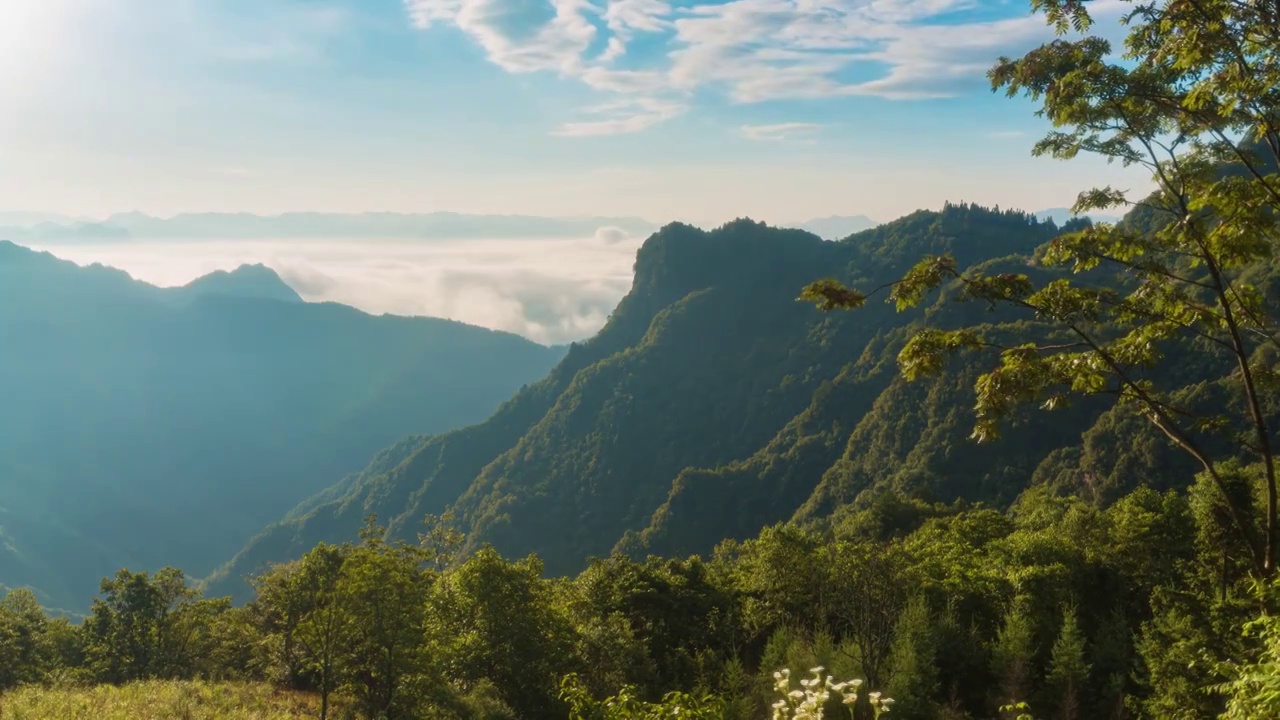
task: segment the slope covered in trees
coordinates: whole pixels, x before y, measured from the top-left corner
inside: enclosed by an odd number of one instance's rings
[[[36,587],[46,605],[78,610],[98,577],[124,565],[143,569],[178,564],[195,573],[209,573],[271,519],[365,463],[379,449],[410,433],[436,433],[481,420],[521,385],[543,376],[562,353],[510,335],[443,320],[370,316],[339,304],[306,304],[266,267],[252,267],[206,276],[182,288],[156,288],[102,266],[81,267],[7,243],[0,243],[0,532],[0,585]]]
[[[216,579],[218,589],[242,588],[237,580],[267,561],[292,558],[318,541],[352,537],[367,512],[388,520],[393,536],[412,537],[425,516],[451,512],[474,550],[487,542],[507,554],[538,553],[550,574],[576,573],[589,558],[621,550],[635,554],[705,552],[726,537],[747,538],[767,524],[793,517],[820,517],[871,488],[892,488],[922,497],[1010,502],[1029,481],[1039,462],[1055,449],[1077,445],[1095,413],[1082,412],[1075,422],[1028,426],[1029,444],[1011,437],[1006,448],[1018,456],[968,452],[964,439],[968,432],[971,377],[963,370],[933,387],[909,386],[895,377],[893,357],[924,312],[897,314],[888,306],[870,307],[856,316],[827,315],[795,299],[807,281],[834,272],[845,280],[876,283],[903,271],[920,253],[954,252],[970,266],[1028,254],[1062,230],[1019,212],[951,204],[939,211],[922,211],[835,243],[741,219],[709,232],[675,223],[652,236],[637,253],[635,286],[597,337],[573,347],[546,379],[519,392],[485,423],[392,448],[363,471],[296,509],[288,518],[265,530]],[[959,322],[976,314],[942,302],[927,312]]]

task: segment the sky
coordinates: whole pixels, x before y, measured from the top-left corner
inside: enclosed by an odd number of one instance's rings
[[[1097,183],[1146,188],[1144,174],[1087,160],[1064,162],[1030,156],[1030,145],[1047,129],[1031,103],[991,93],[983,74],[998,56],[1021,53],[1053,36],[1020,0],[376,0],[0,0],[0,211],[41,211],[93,217],[134,210],[161,215],[198,211],[397,211],[639,216],[661,224],[674,219],[710,226],[742,215],[781,224],[834,214],[865,214],[882,221],[951,199],[1032,210],[1071,204],[1077,192]],[[1091,4],[1104,18],[1118,15],[1117,0]]]

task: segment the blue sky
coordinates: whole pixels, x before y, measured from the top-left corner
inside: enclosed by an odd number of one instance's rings
[[[0,208],[98,216],[130,209],[162,214],[190,211],[372,210],[625,215],[710,224],[745,215],[780,223],[833,214],[865,214],[884,220],[950,199],[1035,209],[1071,203],[1076,192],[1092,184],[1144,187],[1144,174],[1083,160],[1067,163],[1029,157],[1030,144],[1044,129],[1029,103],[990,93],[982,74],[998,55],[1020,53],[1051,37],[1022,1],[918,0],[736,0],[732,2],[636,0],[2,0],[0,12]],[[1099,0],[1102,15],[1116,15],[1116,0]]]

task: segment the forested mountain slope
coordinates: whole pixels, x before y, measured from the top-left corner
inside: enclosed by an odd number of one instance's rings
[[[997,447],[978,452],[965,440],[972,425],[970,385],[976,371],[963,367],[940,381],[908,384],[896,377],[894,358],[912,324],[926,312],[958,322],[1013,320],[944,301],[925,310],[900,314],[876,301],[857,313],[826,315],[795,299],[803,285],[824,275],[870,287],[893,279],[923,254],[951,252],[962,266],[1003,263],[1025,268],[1023,257],[1061,231],[1024,213],[950,204],[941,211],[922,211],[837,242],[741,220],[709,232],[673,223],[652,236],[638,253],[634,286],[598,337],[574,346],[548,378],[519,392],[485,423],[390,449],[365,470],[295,510],[289,517],[264,531],[214,578],[216,591],[241,589],[237,579],[271,561],[294,557],[318,541],[353,537],[365,515],[375,512],[396,534],[412,538],[426,515],[452,511],[472,550],[488,542],[507,555],[538,552],[550,573],[574,573],[589,558],[620,550],[636,554],[704,552],[726,537],[751,537],[765,524],[791,518],[819,519],[855,502],[866,489],[890,488],[938,500],[1011,501],[1053,452],[1077,446],[1099,411],[1088,404],[1066,415],[1032,417]]]
[[[101,266],[82,267],[8,243],[0,247],[0,586],[34,586],[48,606],[77,608],[91,595],[99,579],[124,565],[142,570],[172,563],[207,574],[270,520],[364,464],[375,451],[411,433],[437,433],[482,420],[523,384],[544,376],[563,353],[514,336],[445,320],[371,316],[338,304],[306,304],[271,271],[259,266],[206,276],[183,288],[160,289]]]

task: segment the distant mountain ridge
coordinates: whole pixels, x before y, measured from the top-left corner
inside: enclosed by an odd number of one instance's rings
[[[294,302],[303,302],[303,298],[274,271],[262,264],[244,264],[230,271],[218,270],[195,279],[183,286],[159,287],[135,279],[125,271],[95,263],[83,267],[71,261],[58,258],[50,253],[35,251],[6,240],[0,240],[0,279],[7,283],[11,294],[18,286],[25,287],[33,299],[49,287],[38,284],[53,279],[67,284],[59,292],[79,293],[100,298],[104,295],[153,299],[175,302],[188,302],[200,296],[223,296]]]
[[[1038,211],[1033,214],[1041,221],[1047,221],[1051,220],[1060,226],[1074,219],[1081,217],[1065,207],[1058,207]],[[1095,222],[1115,223],[1120,221],[1121,216],[1105,213],[1088,213],[1084,216]]]
[[[407,436],[438,433],[483,420],[517,389],[542,377],[565,353],[512,335],[442,319],[374,316],[335,303],[305,303],[267,267],[253,266],[213,273],[180,288],[158,288],[102,265],[82,266],[0,241],[0,556],[0,587],[32,586],[47,606],[79,611],[103,577],[124,566],[140,571],[170,564],[207,574],[264,526],[298,503],[367,463],[373,454]]]
[[[858,215],[848,216],[835,215],[823,218],[817,218],[804,222],[791,225],[791,227],[808,231],[826,240],[840,240],[881,224],[865,215]]]
[[[100,222],[78,221],[44,221],[32,224],[0,224],[0,239],[30,242],[57,242],[148,239],[351,238],[427,239],[589,237],[601,228],[617,228],[632,236],[644,236],[656,229],[653,224],[636,217],[544,217],[521,215],[472,215],[449,212],[421,213],[336,213],[298,212],[269,215],[242,213],[190,213],[161,218],[142,213],[133,212],[115,214]]]

